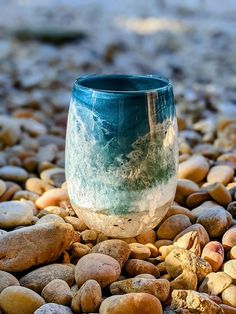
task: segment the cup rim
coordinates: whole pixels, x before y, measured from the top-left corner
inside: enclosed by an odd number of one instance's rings
[[[120,95],[124,94],[128,95],[141,94],[145,94],[149,93],[162,91],[167,89],[172,86],[170,80],[165,77],[153,74],[130,75],[128,74],[90,74],[92,75],[87,75],[81,76],[75,80],[74,85],[75,88],[81,91],[88,92],[94,92],[104,94],[115,94]],[[88,79],[93,79],[91,78],[96,78],[101,79],[106,78],[117,78],[115,79],[124,78],[130,79],[139,78],[147,79],[150,78],[155,79],[161,81],[165,83],[165,84],[166,85],[155,88],[150,89],[134,90],[109,90],[85,86],[81,84],[84,81]]]

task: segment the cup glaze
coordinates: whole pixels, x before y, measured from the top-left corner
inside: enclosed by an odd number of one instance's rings
[[[177,128],[174,99],[172,86],[168,80],[154,75],[95,75],[78,78],[73,87],[68,119],[66,142],[66,176],[69,196],[76,213],[86,224],[89,228],[97,230],[111,237],[133,237],[156,226],[164,216],[173,200],[176,188],[176,174],[178,161]]]

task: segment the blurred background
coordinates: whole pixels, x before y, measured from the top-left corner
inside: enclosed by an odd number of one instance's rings
[[[33,108],[34,112],[31,117],[45,124],[50,134],[52,117],[57,125],[65,125],[66,115],[70,97],[71,88],[75,79],[81,75],[95,73],[141,73],[158,74],[170,78],[174,84],[180,131],[196,121],[205,120],[212,126],[215,122],[216,113],[224,111],[229,115],[236,114],[236,0],[144,0],[117,0],[113,1],[99,0],[0,0],[0,114],[9,113],[16,117],[22,117],[25,108]],[[182,134],[188,138],[198,138],[192,133]],[[225,143],[228,148],[235,147],[232,143]],[[215,144],[221,146],[222,140]]]

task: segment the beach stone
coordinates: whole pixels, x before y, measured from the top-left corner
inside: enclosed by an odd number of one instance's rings
[[[65,189],[58,188],[54,188],[47,191],[41,196],[38,198],[35,204],[39,209],[43,209],[48,206],[60,206],[61,203],[65,201],[69,201],[67,191],[63,190]]]
[[[111,256],[112,257],[119,262],[121,268],[123,268],[124,264],[128,260],[131,253],[131,249],[127,243],[125,241],[117,239],[111,239],[99,243],[95,245],[92,249],[91,253],[99,253]]]
[[[175,201],[179,204],[185,204],[186,202],[186,198],[191,194],[195,192],[199,191],[199,189],[198,185],[194,182],[190,180],[186,179],[178,179],[177,184],[175,199]]]
[[[4,194],[7,189],[7,187],[6,183],[2,180],[0,180],[0,197]]]
[[[234,202],[229,203],[227,207],[227,211],[231,214],[234,219],[236,218],[236,201],[232,201]]]
[[[236,314],[236,308],[223,304],[219,304],[219,306],[223,309],[224,313],[225,314]]]
[[[230,276],[223,272],[215,272],[217,273],[211,272],[213,273],[209,273],[204,279],[199,288],[199,292],[204,292],[210,295],[212,294],[214,295],[218,295],[232,283],[232,279]]]
[[[1,127],[0,132],[0,140],[3,145],[7,146],[11,146],[15,144],[19,139],[21,135],[20,125],[17,119],[8,116],[2,115],[0,117],[0,123]]]
[[[79,288],[86,281],[90,279],[96,280],[102,287],[106,287],[119,278],[121,271],[120,264],[112,257],[104,254],[98,253],[91,253],[82,257],[78,262],[75,267],[75,279]]]
[[[217,182],[212,184],[207,187],[207,191],[209,194],[215,201],[223,206],[227,206],[232,200],[231,195],[230,193],[222,183]]]
[[[86,245],[81,243],[75,242],[77,243],[73,243],[71,249],[72,256],[76,258],[80,258],[85,255],[90,253],[91,251],[91,249]]]
[[[40,162],[40,163],[45,161],[52,162],[55,160],[58,150],[57,146],[55,144],[51,143],[51,144],[44,146],[40,147],[39,150],[37,154],[37,161]]]
[[[32,177],[33,178],[29,178],[25,183],[25,189],[34,193],[39,194],[37,195],[42,195],[42,194],[50,189],[54,189],[52,188],[54,187],[49,184],[38,178]]]
[[[119,281],[115,282],[110,285],[110,290],[112,294],[120,295],[120,294],[145,292],[151,294],[155,296],[162,302],[164,302],[168,297],[170,290],[170,284],[168,280],[164,279],[153,279],[138,277],[134,277],[136,278],[132,278]]]
[[[74,230],[71,225],[64,223],[46,223],[15,230],[7,233],[7,234],[0,238],[0,269],[5,271],[14,272],[22,271],[38,265],[55,261],[69,245],[74,235]]]
[[[196,274],[200,282],[204,279],[206,275],[212,271],[211,265],[206,261],[200,257],[197,256],[193,253],[185,249],[180,248],[176,248],[170,252],[167,256],[165,260],[165,264],[168,274],[174,278],[181,274],[184,270],[188,270]]]
[[[26,170],[20,167],[14,166],[4,166],[0,168],[0,177],[1,179],[16,182],[21,182],[19,183],[26,181],[27,177],[28,179],[28,174]]]
[[[21,278],[20,281],[21,286],[23,286],[32,290],[40,294],[45,286],[52,281],[56,279],[60,279],[66,282],[71,287],[75,282],[74,274],[74,270],[75,266],[72,264],[59,264],[56,263],[48,265],[39,268],[28,273]]]
[[[205,247],[203,248],[201,257],[207,261],[209,262],[209,263],[212,267],[212,271],[216,272],[217,271],[220,269],[223,263],[224,259],[224,249],[221,243],[217,241],[212,241],[208,243],[207,243]]]
[[[47,215],[46,215],[39,219],[36,223],[37,224],[42,224],[52,222],[65,223],[65,221],[60,216],[53,214],[49,214]]]
[[[236,282],[236,260],[230,260],[224,263],[222,268],[225,273],[229,275],[232,279],[233,280],[232,282],[235,286]]]
[[[82,242],[86,244],[87,243],[92,243],[94,245],[96,243],[98,235],[98,231],[94,230],[87,229],[85,230],[80,233]]]
[[[175,237],[173,241],[175,242],[181,237],[185,234],[190,233],[188,232],[196,231],[198,234],[200,243],[202,248],[207,244],[210,240],[209,236],[205,228],[200,224],[193,224],[181,232]]]
[[[66,306],[53,303],[48,303],[43,305],[34,312],[34,314],[73,314],[72,310],[68,307]]]
[[[210,200],[211,198],[207,191],[198,191],[193,193],[188,196],[186,202],[186,206],[190,209],[192,209],[199,206],[204,202]]]
[[[0,270],[0,293],[6,288],[10,286],[19,286],[20,284],[18,280],[11,274],[7,272],[3,271]]]
[[[164,259],[165,259],[170,252],[174,249],[175,249],[175,246],[173,245],[169,245],[165,246],[161,246],[159,249],[159,253],[164,261]]]
[[[172,204],[169,209],[166,215],[165,214],[165,219],[166,219],[171,216],[179,214],[185,215],[185,216],[189,217],[190,220],[194,219],[194,216],[190,210],[182,206],[174,204]]]
[[[229,254],[230,258],[231,259],[236,259],[236,245],[232,247],[230,251],[230,256]]]
[[[24,287],[16,286],[10,286],[12,287],[8,287],[1,292],[0,297],[0,308],[3,309],[4,313],[9,314],[20,314],[18,313],[30,314],[34,313],[37,309],[45,303],[44,299],[39,295],[35,292],[31,290]]]
[[[93,280],[87,280],[81,287],[77,293],[73,297],[71,305],[72,309],[75,313],[81,312],[90,313],[98,312],[99,307],[102,301],[102,291],[100,286],[97,281]]]
[[[217,206],[210,208],[206,208],[201,212],[198,214],[196,222],[202,225],[206,230],[211,238],[216,238],[222,236],[226,231],[232,224],[232,217],[229,212],[226,211],[223,207],[219,206]],[[196,213],[195,208],[193,211],[194,215]]]
[[[164,221],[159,227],[157,231],[157,235],[158,239],[167,239],[172,240],[181,232],[190,226],[191,226],[191,223],[189,217],[186,216],[181,214],[176,214],[178,215],[171,216]]]
[[[34,202],[39,198],[39,195],[35,193],[28,191],[24,190],[20,190],[15,193],[14,194],[12,199],[15,200],[28,200]]]
[[[225,250],[228,251],[234,246],[236,245],[236,226],[233,226],[225,232],[222,239],[222,243]]]
[[[33,219],[33,213],[32,208],[27,202],[23,201],[9,201],[7,202],[1,202],[0,205],[0,228],[8,229],[16,227],[22,225],[20,226],[26,225],[30,225]]]
[[[191,157],[187,160],[183,162],[179,165],[178,176],[179,179],[186,179],[191,180],[197,183],[198,182],[202,181],[206,176],[209,170],[209,165],[207,161],[203,156],[199,155],[196,155]]]
[[[40,178],[44,181],[53,186],[57,187],[61,187],[62,184],[65,180],[65,170],[61,168],[53,168],[45,170],[40,173]]]
[[[103,301],[100,307],[99,312],[101,314],[117,314],[121,313],[138,314],[162,314],[163,312],[162,307],[160,302],[157,298],[150,294],[146,293],[130,293],[123,295],[116,295],[109,297]]]
[[[148,243],[144,245],[146,246],[150,249],[151,255],[151,257],[157,257],[159,252],[157,248],[154,244]]]
[[[66,216],[65,218],[65,222],[69,223],[73,226],[75,230],[81,232],[87,229],[88,227],[86,225],[80,218],[71,216]]]
[[[198,231],[191,231],[187,233],[174,242],[174,245],[188,250],[194,253],[195,255],[200,256],[201,254],[201,245],[199,236],[197,232]]]
[[[172,301],[171,306],[175,309],[182,308],[190,310],[190,313],[197,313],[202,314],[208,313],[215,314],[224,314],[223,310],[214,302],[210,299],[208,295],[204,293],[200,293],[192,290],[173,290],[172,295]]]
[[[65,219],[67,217],[68,213],[68,211],[64,208],[56,206],[47,206],[49,207],[45,207],[45,209],[40,211],[40,215],[41,214],[45,213],[45,215],[50,214],[54,214],[59,216],[64,219],[64,221],[69,223],[72,224]],[[72,226],[74,227],[73,223]],[[75,217],[70,217],[73,218]],[[76,230],[75,227],[74,229]]]
[[[160,274],[157,268],[151,263],[147,261],[136,259],[129,259],[125,264],[125,266],[124,267],[129,276],[134,277],[141,274],[150,274],[156,277],[157,279],[160,275]]]
[[[235,308],[236,308],[236,287],[235,285],[231,285],[225,289],[222,293],[222,297],[221,295],[224,304],[231,306]]]
[[[156,240],[156,235],[155,231],[151,229],[151,230],[146,231],[142,233],[137,236],[136,237],[137,242],[142,244],[146,244],[149,243],[154,244]]]
[[[70,305],[72,298],[72,294],[69,285],[64,280],[58,279],[54,279],[46,285],[43,289],[41,293],[41,295],[46,302],[49,303],[54,303],[64,305]]]
[[[197,275],[191,271],[186,270],[182,270],[184,271],[172,281],[170,283],[171,290],[179,289],[190,290],[195,290],[197,289],[198,281]]]
[[[173,241],[171,240],[161,239],[163,240],[157,240],[155,243],[155,245],[157,248],[158,249],[163,246],[166,246],[174,244],[173,243]]]
[[[136,258],[142,260],[144,260],[151,256],[151,252],[149,248],[146,246],[140,243],[130,243],[129,246],[131,250],[131,255],[130,253],[131,258]]]
[[[7,181],[5,182],[7,187],[6,191],[2,194],[0,198],[0,202],[2,202],[6,201],[11,200],[13,196],[16,192],[21,190],[21,187],[17,184],[13,182],[9,181]]]
[[[211,168],[207,176],[207,182],[212,183],[219,182],[225,185],[231,181],[234,175],[234,171],[231,167],[224,165],[219,165]]]

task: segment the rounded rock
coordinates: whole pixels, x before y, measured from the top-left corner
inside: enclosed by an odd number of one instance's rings
[[[186,234],[193,231],[197,231],[199,238],[199,242],[200,240],[201,247],[204,247],[210,240],[209,236],[205,228],[200,224],[196,224],[192,225],[181,232],[174,238],[174,242],[175,242],[181,237],[185,234]]]
[[[236,201],[232,201],[234,202],[229,203],[227,207],[227,211],[231,214],[234,219],[236,218]]]
[[[232,247],[236,245],[236,226],[234,226],[232,227],[226,231],[224,235],[223,234],[222,242],[223,246],[226,251],[229,251]]]
[[[53,214],[49,214],[47,215],[46,215],[39,219],[36,223],[37,224],[42,224],[52,222],[65,223],[65,222],[60,216]]]
[[[172,240],[181,232],[190,226],[191,226],[191,223],[189,217],[186,216],[181,214],[176,214],[178,215],[171,216],[164,221],[159,227],[157,231],[157,237],[160,239],[167,239]]]
[[[156,277],[157,279],[160,275],[160,274],[157,268],[151,263],[150,262],[137,259],[131,259],[127,261],[125,265],[125,270],[128,274],[128,275],[132,277],[142,274],[150,274]]]
[[[0,270],[0,293],[6,288],[10,286],[19,286],[20,284],[18,280],[11,274],[7,272],[3,271]]]
[[[28,179],[25,184],[25,189],[31,192],[35,193],[39,195],[43,195],[42,194],[50,189],[53,189],[53,186],[50,185],[42,180],[41,180],[38,178],[33,177]]]
[[[151,252],[149,248],[146,246],[140,243],[130,243],[129,246],[131,250],[131,258],[138,258],[136,259],[144,260],[151,256]]]
[[[70,308],[66,306],[53,303],[48,303],[43,305],[34,312],[34,314],[73,314],[73,313]]]
[[[75,279],[78,287],[82,286],[87,280],[92,279],[96,280],[102,287],[106,287],[119,278],[121,271],[120,265],[115,259],[110,256],[104,254],[96,253],[90,253],[90,254],[83,256],[78,262],[75,268]]]
[[[228,287],[229,287],[232,282],[232,278],[230,276],[223,272],[215,272],[217,273],[211,272],[213,273],[208,274],[205,278],[201,284],[199,288],[199,292],[204,292],[210,295],[212,294],[214,295],[218,295],[224,290]]]
[[[69,200],[68,197],[67,191],[63,190],[65,189],[58,188],[54,188],[56,189],[51,189],[47,191],[41,196],[38,198],[35,204],[39,209],[43,209],[48,206],[60,206],[60,203]]]
[[[210,200],[211,198],[207,191],[200,191],[193,193],[188,196],[186,202],[187,207],[191,209],[192,209],[199,206],[204,202]]]
[[[231,285],[225,289],[222,293],[222,299],[224,304],[231,306],[235,308],[236,308],[236,287],[235,285]]]
[[[4,313],[9,314],[20,314],[18,313],[30,314],[34,313],[38,308],[44,304],[45,304],[45,302],[42,297],[35,292],[29,289],[23,287],[17,286],[12,286],[3,290],[0,295],[0,308],[3,309]]]
[[[129,246],[125,241],[117,239],[112,239],[110,240],[106,240],[97,244],[93,247],[91,252],[94,253],[99,253],[111,256],[119,262],[121,268],[123,268],[123,267],[125,263],[128,259],[130,255],[131,251],[130,247]]]
[[[103,301],[100,307],[99,312],[101,314],[118,314],[122,313],[137,314],[162,314],[163,312],[161,304],[159,300],[154,296],[147,293],[131,293],[123,295],[117,295],[109,297]]]
[[[14,166],[4,166],[0,168],[0,178],[4,180],[7,180],[15,182],[20,182],[20,183],[25,181],[28,177],[28,175],[27,171],[20,167]]]
[[[175,201],[180,204],[185,204],[186,200],[187,197],[191,194],[195,192],[199,191],[199,189],[198,185],[194,182],[190,180],[186,179],[178,179],[177,184],[176,194],[175,197]]]
[[[236,245],[232,247],[230,251],[230,259],[236,259]]]
[[[221,267],[223,263],[224,259],[224,249],[221,243],[216,241],[212,241],[207,244],[206,245],[203,249],[201,257],[207,261],[209,262],[209,263],[212,267],[212,271],[214,272],[218,271]]]
[[[146,231],[137,236],[136,237],[137,242],[143,244],[151,243],[154,244],[156,240],[156,235],[155,231],[151,229],[151,230]]]
[[[54,263],[56,264],[52,264],[41,267],[28,273],[21,278],[20,281],[21,286],[23,286],[32,290],[40,294],[45,286],[53,280],[56,279],[60,279],[66,282],[70,287],[74,284],[75,280],[74,275],[74,270],[75,266],[72,264],[58,264]]]
[[[230,260],[226,262],[223,265],[223,271],[231,277],[233,281],[231,282],[234,284],[236,284],[236,260]]]
[[[227,206],[232,200],[231,195],[230,193],[222,183],[218,182],[212,184],[207,187],[207,191],[212,198],[213,199],[217,202],[223,206]]]
[[[23,201],[9,201],[7,202],[1,202],[0,205],[0,228],[8,229],[16,227],[22,225],[20,226],[26,225],[30,225],[33,219],[33,213],[32,208],[27,202]]]
[[[53,168],[45,170],[40,173],[40,178],[44,181],[51,185],[55,186],[56,187],[61,187],[61,186],[65,180],[65,170],[61,168]]]
[[[203,180],[206,176],[209,170],[209,165],[207,161],[203,156],[199,155],[196,155],[191,157],[187,160],[183,162],[179,165],[178,176],[179,179],[186,179],[191,180],[195,182],[199,182]]]
[[[54,303],[64,305],[70,305],[72,298],[72,294],[69,285],[64,281],[60,279],[54,279],[45,286],[42,291],[41,295],[46,302],[49,303]]]
[[[215,166],[211,168],[207,176],[207,182],[211,183],[220,182],[225,185],[231,181],[234,175],[234,171],[231,167],[224,165],[218,165],[220,166]]]
[[[4,259],[0,259],[0,269],[11,272],[17,272],[22,271],[34,266],[55,261],[69,245],[74,235],[74,230],[71,225],[64,223],[45,223],[15,230],[8,233],[0,238],[0,257],[4,255]]]

